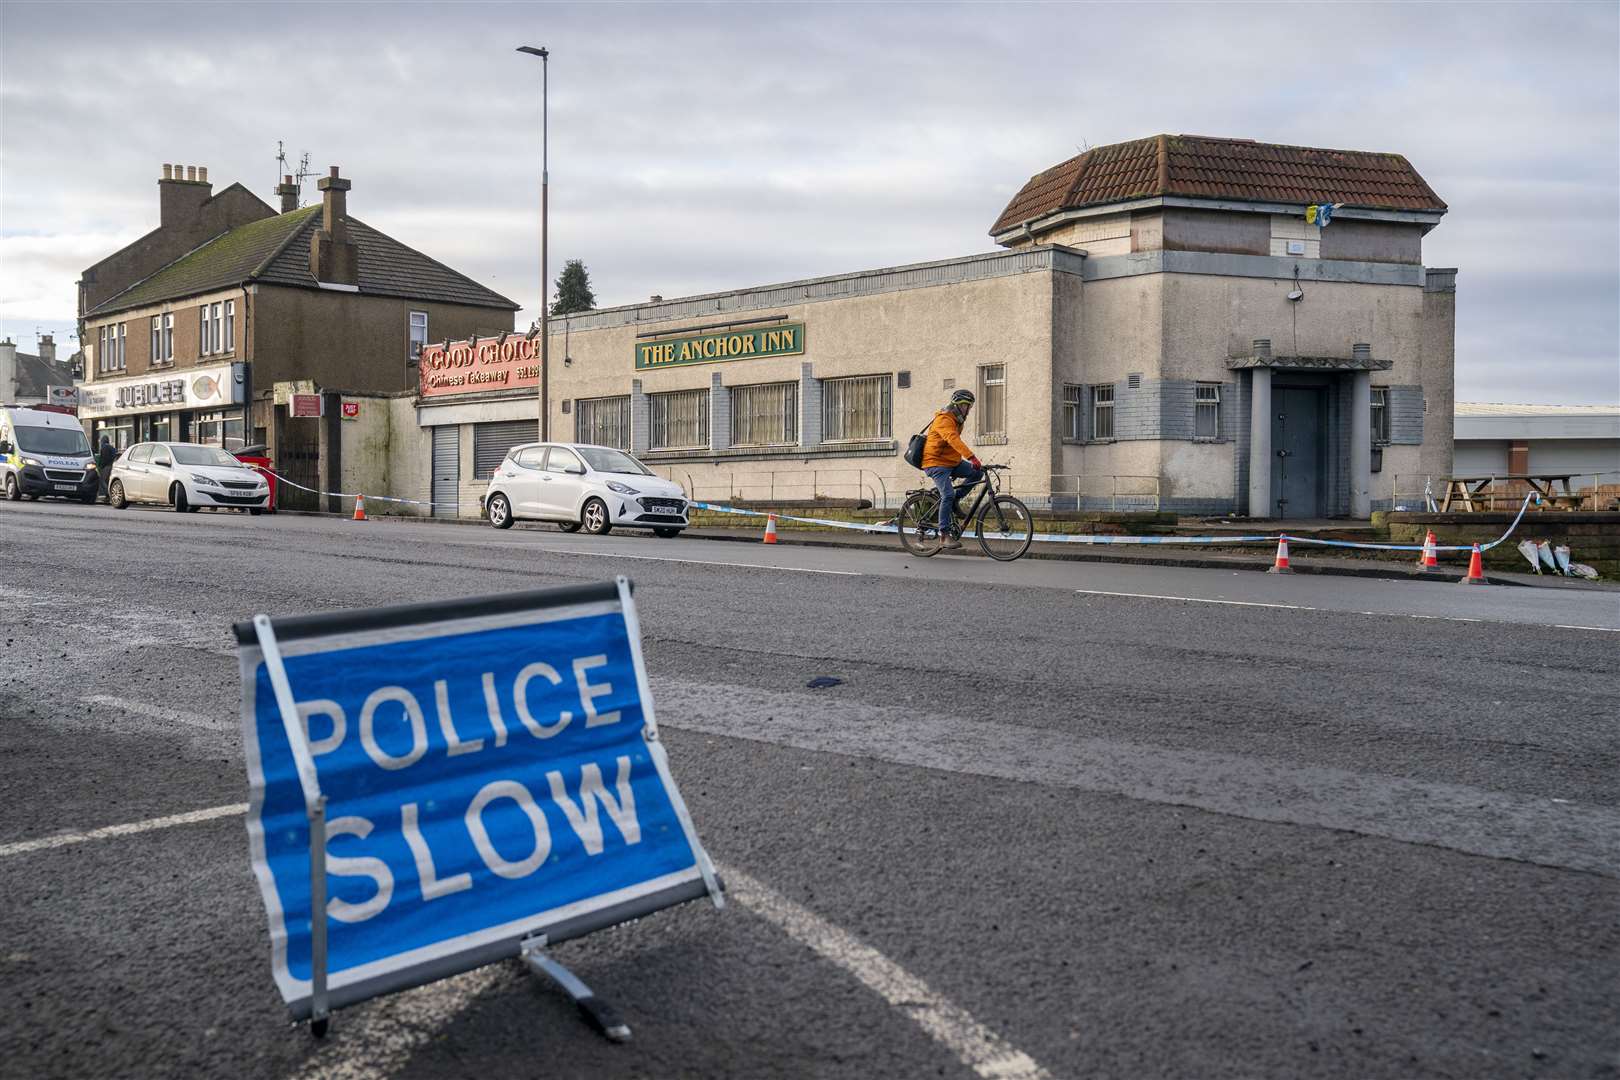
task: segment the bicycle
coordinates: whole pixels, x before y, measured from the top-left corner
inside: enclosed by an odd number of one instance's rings
[[[958,496],[951,535],[959,539],[970,521],[975,524],[975,535],[984,554],[999,561],[1014,561],[1027,552],[1034,535],[1033,519],[1027,507],[1019,499],[1000,493],[998,475],[1007,465],[987,465],[982,476]],[[900,541],[907,551],[920,557],[931,557],[942,549],[943,540],[938,524],[940,495],[936,487],[909,490],[897,518]],[[976,491],[976,496],[964,512],[962,507],[967,495]]]

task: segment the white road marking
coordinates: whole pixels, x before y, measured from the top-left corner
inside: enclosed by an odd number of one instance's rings
[[[791,938],[848,972],[891,1006],[904,1013],[984,1080],[1052,1080],[1049,1073],[1023,1052],[1012,1047],[968,1013],[881,953],[734,867],[721,867],[730,895],[745,908],[773,923]],[[297,1080],[380,1080],[407,1063],[417,1049],[431,1041],[480,995],[500,979],[503,967],[495,963],[455,977],[388,997],[367,1009],[354,1024],[336,1024],[331,1052],[316,1054],[294,1075]],[[0,857],[246,814],[247,804],[232,804],[144,821],[2,845]]]
[[[968,1013],[890,959],[834,925],[733,868],[722,869],[731,896],[743,907],[767,919],[796,941],[855,977],[892,1007],[910,1016],[922,1029],[985,1080],[1050,1080],[1050,1074],[1023,1052],[1012,1047]]]
[[[185,711],[130,700],[110,695],[92,695],[80,699],[83,704],[96,705],[114,708],[130,713],[168,723],[220,731],[237,729],[239,721],[235,716],[211,717]]]
[[[1488,621],[1481,618],[1398,612],[1358,611],[1293,604],[1244,601],[1159,594],[1148,594],[1116,591],[1075,589],[1074,594],[1141,599],[1162,600],[1195,603],[1345,614],[1356,614],[1373,617],[1422,619],[1474,624]],[[1620,632],[1620,628],[1613,628],[1552,624],[1551,628],[1578,630],[1594,630],[1606,632]]]
[[[648,561],[657,561],[712,566],[743,568],[749,569],[844,576],[864,576],[861,572],[790,567],[762,564],[627,554],[538,547],[534,549],[557,554]]]
[[[247,804],[232,804],[137,822],[108,826],[87,831],[62,834],[0,845],[0,858],[108,838],[131,835],[182,825],[198,823],[228,816],[245,814],[248,808]]]

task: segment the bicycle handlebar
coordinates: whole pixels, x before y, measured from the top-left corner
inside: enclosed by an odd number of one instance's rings
[[[1011,467],[1005,465],[993,464],[987,464],[982,467],[986,471],[995,470],[1000,471],[1007,470]]]

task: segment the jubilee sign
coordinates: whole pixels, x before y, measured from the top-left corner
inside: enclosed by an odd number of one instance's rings
[[[805,351],[805,328],[803,323],[786,323],[761,328],[700,334],[635,343],[635,370],[647,370],[684,365],[801,354]]]
[[[629,583],[615,582],[465,600],[237,624],[243,691],[243,723],[251,796],[248,824],[252,862],[269,920],[274,981],[295,1018],[324,1017],[327,1010],[518,955],[523,941],[543,933],[551,944],[704,895],[718,896],[718,885],[669,770],[653,713]],[[311,852],[324,830],[325,853]]]

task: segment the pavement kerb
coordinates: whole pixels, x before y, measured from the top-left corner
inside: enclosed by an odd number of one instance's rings
[[[1102,545],[1076,550],[1080,545],[1037,544],[1023,557],[1046,560],[1252,571],[1265,572],[1273,563],[1269,552],[1263,557],[1202,555],[1135,554],[1120,546]],[[1330,559],[1293,555],[1290,560],[1291,569],[1300,574],[1457,584],[1465,574],[1462,568],[1446,567],[1436,573],[1419,573],[1406,562]],[[783,530],[779,532],[779,545],[871,550],[899,550],[889,536],[857,539],[853,537],[808,535],[812,530]],[[1505,586],[1620,591],[1620,584],[1489,570],[1486,582]],[[368,516],[367,522],[396,522],[458,526],[489,526],[483,518],[438,518],[425,516],[382,514]],[[730,530],[696,527],[686,530],[687,535],[703,539],[760,544],[761,536],[754,530]],[[279,515],[348,519],[349,514],[312,511],[276,510]],[[533,530],[554,528],[551,524],[519,522],[513,528]],[[965,544],[962,554],[983,558],[973,545]]]

